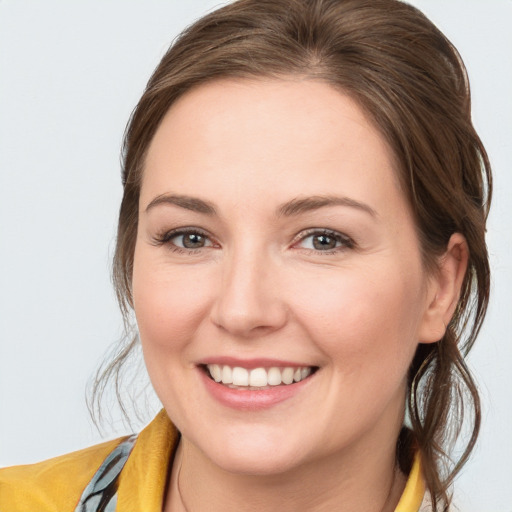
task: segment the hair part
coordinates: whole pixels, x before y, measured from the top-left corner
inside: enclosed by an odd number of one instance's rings
[[[490,164],[485,150],[471,123],[469,82],[462,59],[452,44],[418,9],[397,0],[239,0],[215,11],[197,21],[179,36],[158,65],[129,121],[124,137],[122,178],[124,193],[120,210],[116,250],[113,265],[113,278],[118,300],[127,324],[133,307],[131,283],[138,218],[139,197],[146,153],[163,117],[178,98],[200,84],[218,79],[241,78],[294,78],[320,80],[351,96],[366,113],[385,139],[396,159],[398,178],[414,214],[425,268],[433,273],[452,233],[459,232],[467,239],[469,262],[457,308],[443,338],[435,344],[420,344],[410,367],[408,405],[412,429],[402,431],[397,444],[397,458],[403,471],[409,472],[414,450],[420,451],[426,484],[431,493],[434,512],[447,509],[450,503],[449,485],[468,457],[477,439],[481,416],[478,392],[464,359],[474,342],[482,324],[489,299],[490,275],[485,236],[485,227],[492,191]],[[114,379],[136,344],[135,338],[128,336],[126,346],[97,378],[93,391],[98,404],[107,379]],[[449,449],[462,428],[463,415],[469,408],[471,432],[460,459],[450,464]]]

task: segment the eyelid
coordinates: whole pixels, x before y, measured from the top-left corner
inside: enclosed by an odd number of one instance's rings
[[[300,232],[292,241],[292,247],[296,247],[301,242],[314,235],[323,235],[334,238],[338,242],[339,242],[343,245],[330,250],[328,249],[324,251],[297,247],[301,249],[317,253],[330,254],[352,248],[356,245],[354,241],[350,236],[338,231],[326,228],[310,228]]]
[[[292,241],[291,247],[314,253],[331,254],[355,247],[355,242],[351,237],[341,232],[327,228],[308,228],[297,234]],[[220,247],[211,234],[201,228],[190,226],[167,230],[164,230],[154,236],[152,241],[154,245],[168,245],[178,252],[181,251],[199,252],[203,248]],[[335,239],[341,245],[332,249],[321,250],[297,247],[302,242],[313,235],[324,235]],[[173,238],[189,234],[197,234],[202,236],[211,243],[205,247],[193,248],[184,248],[170,242]]]
[[[156,234],[153,238],[153,243],[156,245],[164,245],[168,244],[171,245],[177,249],[181,249],[185,250],[196,251],[196,252],[204,247],[195,249],[183,248],[170,243],[172,239],[181,235],[193,234],[197,234],[202,236],[212,243],[206,247],[210,247],[218,245],[215,241],[213,237],[206,231],[200,228],[191,226],[189,227],[182,227],[169,230],[164,230]]]

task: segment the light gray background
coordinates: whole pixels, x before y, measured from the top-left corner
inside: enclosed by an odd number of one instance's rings
[[[212,0],[164,1],[90,0],[72,1],[0,0],[0,465],[34,462],[98,442],[102,439],[90,422],[84,400],[84,388],[106,351],[121,333],[121,322],[110,285],[109,274],[118,205],[120,200],[119,149],[125,124],[153,68],[179,30],[220,2]],[[489,227],[489,242],[493,271],[493,296],[487,320],[470,360],[485,402],[482,434],[475,453],[456,484],[457,503],[464,512],[512,511],[512,337],[512,200],[512,56],[512,0],[416,0],[411,3],[421,8],[459,48],[468,68],[472,86],[475,124],[490,154],[495,173],[495,199]],[[114,411],[114,424],[108,438],[126,431]]]

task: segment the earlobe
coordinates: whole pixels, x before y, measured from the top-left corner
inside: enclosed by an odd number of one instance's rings
[[[431,278],[428,293],[427,308],[425,312],[419,334],[419,342],[424,343],[434,343],[440,340],[444,335],[447,327],[455,311],[460,296],[462,284],[467,270],[469,254],[466,238],[461,233],[454,233],[449,240],[446,252],[439,258],[437,271]]]

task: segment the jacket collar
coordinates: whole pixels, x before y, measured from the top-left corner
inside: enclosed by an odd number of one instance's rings
[[[131,453],[120,475],[116,512],[131,512],[135,510],[142,512],[160,512],[164,501],[164,495],[168,476],[179,440],[179,433],[163,409],[155,418],[139,435]],[[407,481],[405,489],[394,512],[419,512],[425,492],[425,487],[421,472],[420,456],[417,454]]]

